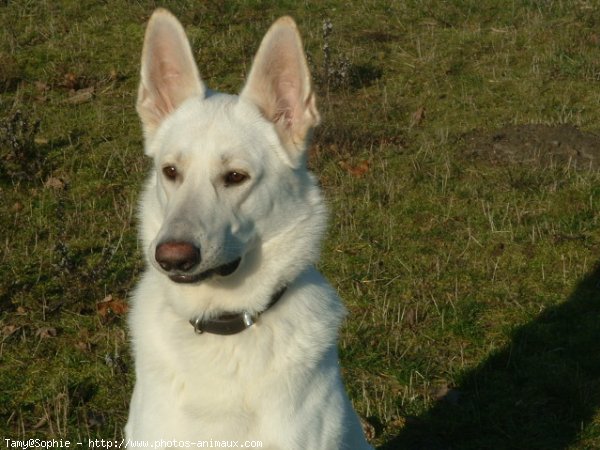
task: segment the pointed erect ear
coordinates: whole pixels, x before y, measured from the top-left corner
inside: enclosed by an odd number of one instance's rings
[[[301,39],[294,21],[289,17],[282,17],[273,24],[263,39],[256,56],[246,84],[242,91],[241,96],[257,105],[265,117],[274,123],[280,139],[290,159],[290,164],[297,166],[305,156],[310,132],[319,122],[320,118],[316,107],[314,94],[311,87],[311,80]]]
[[[141,66],[141,78],[136,107],[142,122],[145,138],[149,139],[165,117],[172,112],[185,100],[193,96],[204,96],[205,89],[198,72],[187,37],[180,23],[171,13],[164,9],[157,9],[150,18],[145,35]]]

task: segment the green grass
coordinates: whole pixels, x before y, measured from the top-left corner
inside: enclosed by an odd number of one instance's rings
[[[572,124],[584,130],[596,130],[600,121],[600,10],[588,2],[497,2],[492,0],[367,2],[280,2],[270,1],[210,2],[182,1],[166,3],[188,29],[202,76],[212,89],[238,92],[260,39],[274,18],[290,13],[300,24],[314,77],[324,124],[316,131],[310,164],[321,180],[332,214],[320,267],[344,298],[350,313],[340,339],[343,374],[356,409],[378,429],[374,443],[382,448],[473,449],[584,449],[600,447],[600,298],[598,282],[600,175],[594,170],[575,170],[567,165],[489,163],[468,157],[466,134],[487,135],[507,124]],[[121,438],[133,378],[125,317],[118,313],[98,314],[98,304],[108,295],[125,303],[142,269],[135,219],[137,196],[148,166],[142,151],[141,131],[134,108],[144,24],[155,6],[153,1],[4,1],[0,9],[0,118],[5,124],[19,109],[30,125],[41,121],[32,143],[23,137],[21,143],[44,159],[33,172],[16,174],[0,159],[0,438]],[[91,100],[72,101],[72,91],[93,88]],[[323,38],[323,20],[332,20],[332,33]]]

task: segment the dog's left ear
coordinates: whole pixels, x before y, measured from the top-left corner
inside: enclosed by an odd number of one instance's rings
[[[283,16],[273,24],[264,37],[257,53],[246,84],[240,95],[258,106],[264,116],[274,123],[276,130],[289,158],[289,164],[295,167],[303,163],[305,158],[310,132],[319,122],[320,118],[316,106],[314,93],[311,86],[311,78],[298,29],[292,18]]]

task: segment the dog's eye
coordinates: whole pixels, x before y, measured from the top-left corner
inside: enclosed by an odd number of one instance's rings
[[[175,181],[178,175],[177,167],[173,166],[164,166],[162,170],[163,174],[168,180]]]
[[[240,184],[245,181],[248,177],[248,175],[242,172],[236,171],[232,171],[227,173],[224,177],[224,181],[226,186],[236,185]]]

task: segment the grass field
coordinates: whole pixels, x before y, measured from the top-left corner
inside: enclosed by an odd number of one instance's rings
[[[274,18],[288,13],[296,18],[304,37],[324,122],[315,134],[310,163],[322,183],[332,213],[320,267],[346,301],[349,312],[340,340],[342,372],[355,407],[368,421],[373,443],[381,449],[600,449],[600,175],[600,140],[593,131],[600,129],[600,6],[591,1],[416,1],[243,1],[233,2],[165,1],[187,28],[204,81],[215,90],[238,92],[260,39]],[[142,152],[141,131],[134,107],[144,26],[156,1],[0,1],[0,438],[20,438],[121,439],[134,377],[125,318],[129,294],[143,268],[136,232],[136,201],[149,164]]]

